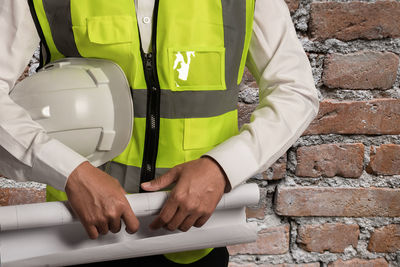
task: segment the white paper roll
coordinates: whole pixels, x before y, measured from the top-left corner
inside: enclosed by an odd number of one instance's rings
[[[78,221],[72,210],[67,202],[48,202],[41,203],[21,205],[0,207],[0,231],[7,231],[11,230],[32,228],[45,227],[72,223]],[[137,217],[148,216],[158,214],[167,198],[170,192],[160,191],[158,192],[135,194],[130,194],[126,196],[134,212]],[[243,184],[223,196],[216,209],[225,209],[234,208],[252,205],[256,205],[259,200],[259,190],[257,184]]]
[[[139,231],[131,235],[122,230],[116,234],[110,233],[100,236],[95,240],[90,239],[81,223],[76,219],[66,203],[62,202],[43,203],[17,206],[1,207],[0,212],[1,228],[0,235],[0,263],[1,267],[61,266],[159,254],[222,246],[255,241],[257,236],[257,223],[246,223],[245,205],[256,205],[259,200],[259,190],[256,184],[246,184],[239,187],[229,193],[224,195],[210,219],[200,228],[193,227],[187,232],[176,231],[172,232],[164,229],[153,231],[149,229],[149,225],[155,218],[168,196],[167,192],[160,192],[131,195],[127,196],[131,205],[138,216],[140,223]],[[126,229],[122,222],[122,229]]]

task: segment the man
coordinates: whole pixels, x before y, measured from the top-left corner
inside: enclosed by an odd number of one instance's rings
[[[170,196],[159,215],[150,226],[154,229],[165,227],[170,230],[188,231],[192,226],[201,227],[210,217],[222,195],[252,176],[266,169],[287,150],[305,129],[317,113],[318,99],[308,59],[297,37],[286,5],[283,0],[260,0],[255,3],[251,0],[195,1],[135,0],[103,1],[49,1],[25,1],[3,0],[0,10],[1,51],[0,70],[0,173],[15,179],[29,179],[48,184],[48,198],[61,199],[64,189],[72,207],[79,217],[90,238],[96,239],[99,234],[119,231],[123,219],[128,233],[135,233],[140,226],[125,197],[125,192],[137,192],[140,186],[142,191],[156,191],[175,184]],[[92,166],[87,160],[48,136],[41,127],[32,121],[25,111],[11,101],[7,94],[28,62],[41,38],[44,62],[68,56],[99,57],[113,60],[123,68],[133,90],[136,129],[130,144],[122,154],[101,170]],[[184,263],[190,266],[227,266],[228,254],[224,248],[180,253],[134,260],[120,261],[118,265],[135,263],[141,266],[179,266]],[[236,81],[240,81],[245,61],[260,86],[260,102],[249,123],[238,132],[235,126],[237,116],[236,105],[238,89]]]

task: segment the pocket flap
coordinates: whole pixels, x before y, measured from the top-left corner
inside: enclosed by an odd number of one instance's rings
[[[131,26],[133,22],[133,18],[130,16],[97,16],[95,17],[91,17],[87,19],[88,35],[90,42],[98,44],[114,44],[132,42],[132,37]]]

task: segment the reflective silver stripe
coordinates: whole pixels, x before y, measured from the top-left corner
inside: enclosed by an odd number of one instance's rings
[[[238,88],[237,86],[233,89],[209,91],[184,91],[176,92],[168,90],[161,90],[161,102],[160,107],[161,113],[161,118],[167,118],[171,119],[182,118],[202,118],[220,115],[236,109],[237,107]],[[140,118],[146,118],[146,113],[147,89],[134,89],[132,92],[134,107],[134,116]]]
[[[139,193],[140,173],[140,167],[130,166],[126,165],[116,162],[111,161],[106,163],[99,167],[99,168],[118,180],[124,189],[128,193]],[[167,168],[157,168],[156,171],[156,177],[160,176],[165,173],[170,169]]]
[[[51,32],[55,45],[61,54],[62,54],[66,57],[82,57],[79,53],[75,42],[74,35],[72,29],[71,11],[70,4],[70,0],[42,0],[48,22],[49,22]]]
[[[225,73],[226,87],[232,89],[238,87],[237,82],[238,74],[240,66],[245,41],[246,31],[246,0],[221,0],[223,13],[224,33],[224,40],[226,52],[225,63]]]

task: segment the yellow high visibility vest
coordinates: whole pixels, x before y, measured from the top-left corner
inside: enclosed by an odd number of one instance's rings
[[[237,113],[238,86],[242,78],[251,36],[254,11],[254,0],[155,0],[151,52],[144,54],[141,44],[134,4],[134,0],[29,0],[31,11],[41,38],[41,65],[66,57],[102,58],[114,61],[123,69],[131,87],[134,105],[134,126],[132,138],[125,151],[108,163],[105,169],[109,174],[118,179],[128,193],[139,192],[139,184],[162,174],[174,166],[197,158],[232,136],[238,134]],[[212,249],[207,249],[188,253],[177,253],[165,255],[169,259],[179,263],[188,263],[196,261],[209,253]],[[67,200],[65,193],[47,186],[47,201]]]

